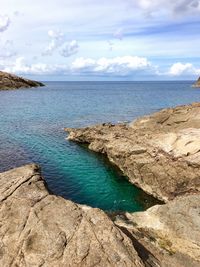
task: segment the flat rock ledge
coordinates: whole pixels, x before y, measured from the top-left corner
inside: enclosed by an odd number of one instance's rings
[[[35,87],[44,86],[44,84],[40,82],[34,81],[27,79],[22,78],[17,76],[13,74],[8,73],[0,71],[0,90],[8,90],[13,89],[26,88]]]
[[[44,182],[40,174],[39,168],[35,165],[28,165],[23,167],[17,168],[0,174],[0,266],[5,267],[72,267],[87,266],[91,267],[95,266],[144,267],[145,265],[138,255],[132,243],[131,239],[120,230],[103,211],[74,203],[57,196],[49,194]]]
[[[149,116],[145,116],[137,120],[130,124],[113,124],[109,123],[78,129],[68,128],[64,129],[69,133],[68,139],[76,142],[88,144],[91,150],[105,154],[111,162],[118,166],[128,178],[130,182],[143,189],[144,191],[160,200],[167,202],[179,196],[190,194],[198,194],[200,191],[200,103],[193,103],[195,104],[181,106],[162,110]]]

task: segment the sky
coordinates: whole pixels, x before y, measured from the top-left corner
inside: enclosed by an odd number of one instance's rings
[[[32,1],[22,0],[0,0],[0,70],[6,71],[30,78],[41,80],[73,80],[77,81],[88,80],[128,80],[195,80],[200,74],[200,0],[95,0],[36,0]]]

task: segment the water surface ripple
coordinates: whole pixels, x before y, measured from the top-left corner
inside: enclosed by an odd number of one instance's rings
[[[65,140],[66,136],[63,127],[80,127],[98,123],[107,122],[130,121],[139,116],[159,110],[166,107],[200,101],[200,91],[191,87],[192,82],[48,82],[46,87],[8,91],[0,91],[0,171],[2,171],[31,162],[40,164],[49,188],[52,192],[77,202],[112,211],[121,210],[131,211],[142,210],[152,204],[152,199],[124,179],[119,171],[109,164],[105,158],[87,150],[86,148]]]

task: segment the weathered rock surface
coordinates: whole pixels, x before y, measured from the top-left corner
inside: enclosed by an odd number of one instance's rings
[[[44,182],[36,165],[29,165],[0,174],[0,266],[5,267],[42,267],[69,267],[100,266],[104,267],[109,266],[116,266],[145,267],[135,250],[130,239],[113,223],[103,211],[74,203],[54,195],[50,195],[45,186]]]
[[[40,82],[30,80],[19,77],[13,74],[11,74],[4,72],[0,71],[0,90],[6,90],[13,89],[26,88],[33,87],[44,86],[44,84]]]
[[[200,103],[196,103],[186,106],[180,106],[175,108],[165,109],[152,115],[143,117],[130,124],[119,124],[115,125],[109,124],[105,124],[79,129],[66,128],[65,130],[69,133],[68,139],[78,142],[89,144],[89,149],[106,154],[111,162],[118,166],[128,178],[131,182],[157,198],[166,202],[173,199],[178,196],[191,193],[196,193],[200,191]]]
[[[200,86],[200,76],[199,78],[196,82],[192,87],[197,88],[199,88]]]
[[[163,267],[196,267],[200,266],[200,194],[192,195],[179,197],[172,201],[164,205],[159,206],[159,205],[153,207],[144,212],[131,213],[127,213],[123,216],[117,216],[115,222],[121,229],[125,229],[130,236],[135,240],[134,244],[140,246],[140,251],[143,252],[143,258],[146,258],[146,261],[150,263],[150,266],[160,266],[159,263]]]

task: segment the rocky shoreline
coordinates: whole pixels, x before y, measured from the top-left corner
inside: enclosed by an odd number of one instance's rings
[[[0,174],[0,266],[32,266],[91,267],[95,266],[166,267],[200,267],[200,171],[200,103],[167,109],[139,119],[130,124],[103,124],[80,129],[65,129],[69,134],[68,139],[81,143],[87,143],[90,149],[106,155],[110,161],[119,167],[131,182],[167,204],[156,205],[144,212],[112,214],[107,214],[99,209],[77,204],[49,193],[37,165],[29,165],[11,170]]]
[[[140,118],[129,124],[113,124],[109,123],[78,129],[67,128],[65,129],[69,134],[67,139],[80,143],[88,144],[89,149],[106,155],[111,162],[119,167],[128,178],[130,182],[167,204],[161,205],[157,205],[144,212],[132,213],[127,213],[123,216],[117,215],[114,220],[116,225],[124,229],[127,234],[134,242],[139,249],[138,253],[143,260],[146,259],[145,266],[200,266],[200,260],[200,185],[200,103],[195,103],[162,110],[151,115]]]
[[[44,86],[44,84],[40,82],[35,81],[16,76],[16,75],[0,71],[0,90],[9,90],[13,89],[26,88],[35,87]]]
[[[200,209],[199,205],[200,195],[191,195],[180,197],[164,205],[157,205],[144,212],[127,213],[111,216],[99,209],[77,204],[49,193],[45,183],[41,176],[39,166],[32,164],[11,170],[0,174],[0,266],[16,266],[21,267],[32,266],[89,267],[97,266],[102,267],[106,266],[155,267],[186,267],[190,266],[197,267],[200,263]]]
[[[129,181],[160,200],[167,202],[179,196],[194,193],[199,193],[200,189],[200,103],[194,103],[193,105],[181,106],[175,108],[165,109],[151,115],[142,117],[130,124],[104,124],[78,129],[65,128],[65,131],[69,133],[68,139],[74,141],[81,143],[87,143],[90,149],[97,152],[105,154],[111,162],[118,166],[127,177]]]

